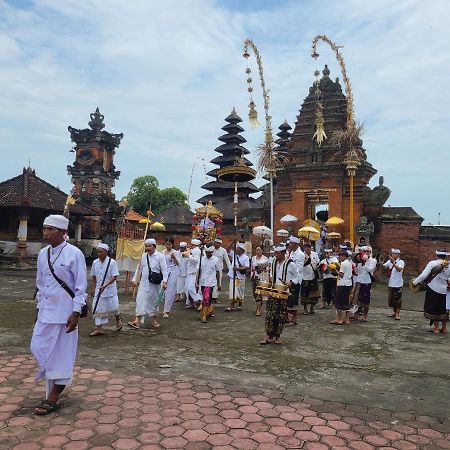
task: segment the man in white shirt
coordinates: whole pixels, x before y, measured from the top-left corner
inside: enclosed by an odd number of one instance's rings
[[[115,260],[108,256],[109,246],[104,243],[98,243],[96,250],[98,258],[94,260],[91,269],[91,274],[93,282],[92,290],[93,302],[93,312],[96,328],[90,335],[91,337],[104,335],[103,326],[108,323],[109,317],[115,317],[116,321],[116,331],[120,331],[123,326],[122,320],[119,313],[119,302],[116,282],[119,272],[117,264]]]
[[[250,261],[248,257],[245,253],[245,243],[236,243],[236,254],[233,250],[228,253],[231,261],[231,265],[228,274],[230,279],[229,290],[229,294],[230,306],[224,310],[228,312],[235,310],[235,304],[238,303],[238,310],[242,310],[242,305],[245,294],[245,286],[246,274],[250,268]]]
[[[58,402],[60,394],[71,381],[76,357],[78,337],[78,321],[86,302],[86,292],[87,286],[86,265],[83,253],[76,247],[67,242],[64,237],[70,221],[62,215],[50,215],[43,222],[43,238],[49,244],[38,253],[36,285],[37,316],[31,341],[31,351],[38,364],[38,370],[36,382],[44,378],[46,382],[46,398],[40,405],[35,408],[35,415],[46,415],[55,411],[61,406]]]
[[[377,262],[375,258],[372,257],[372,248],[369,246],[360,246],[360,252],[356,256],[357,265],[356,270],[354,297],[353,297],[355,304],[358,304],[362,311],[362,316],[361,320],[365,322],[368,320],[368,314],[370,305],[371,297],[372,278],[375,270]]]
[[[200,260],[201,255],[201,251],[199,247],[202,242],[198,239],[191,239],[191,248],[182,254],[182,258],[186,258],[187,263],[186,264],[186,309],[190,309],[199,306],[202,299],[202,295],[196,287],[196,281],[197,267]]]
[[[126,324],[135,329],[139,329],[140,324],[144,324],[145,316],[148,315],[151,321],[153,328],[161,327],[157,320],[157,316],[159,308],[159,303],[161,302],[163,294],[162,290],[167,289],[168,271],[166,260],[164,256],[156,250],[156,240],[152,238],[145,240],[145,251],[137,268],[133,280],[133,285],[139,286],[136,298],[136,311],[135,320]]]
[[[322,273],[322,302],[323,304],[321,308],[322,309],[329,307],[334,301],[336,289],[337,278],[332,272],[332,268],[334,268],[339,261],[337,257],[333,255],[333,249],[328,248],[324,250],[325,257],[320,263],[320,269]]]
[[[270,344],[273,342],[276,344],[282,344],[280,339],[287,316],[288,299],[275,298],[270,296],[267,301],[266,309],[265,330],[266,335],[260,343],[262,345]],[[270,267],[270,279],[271,285],[279,284],[288,285],[291,290],[298,283],[300,275],[294,262],[290,259],[285,258],[286,247],[283,245],[277,245],[274,250],[275,255]]]
[[[339,261],[340,267],[331,271],[337,278],[337,284],[335,298],[335,305],[337,313],[336,315],[336,319],[331,322],[331,324],[341,325],[350,323],[349,319],[350,301],[350,294],[352,290],[353,280],[352,281],[353,269],[352,261],[348,257],[347,251],[341,251],[339,254]]]
[[[187,259],[180,256],[186,251],[187,247],[187,242],[180,242],[179,246],[179,250],[177,254],[178,260],[179,262],[180,274],[177,281],[177,293],[175,301],[176,302],[185,300],[186,280],[187,272],[186,274],[187,263]]]
[[[304,244],[304,253],[305,257],[304,262],[301,289],[301,302],[304,308],[303,314],[315,314],[314,306],[318,301],[320,295],[318,287],[318,269],[320,264],[320,260],[317,253],[311,249],[311,244],[308,242]]]
[[[289,257],[295,265],[299,274],[295,283],[293,283],[291,290],[291,294],[289,297],[287,307],[287,319],[286,326],[292,326],[297,325],[297,318],[299,299],[300,291],[300,287],[302,283],[303,271],[305,259],[305,255],[300,248],[300,239],[294,235],[289,238]]]
[[[230,270],[231,265],[227,250],[222,246],[222,241],[219,237],[214,240],[214,250],[213,255],[217,258],[219,262],[220,272],[220,279],[218,283],[214,287],[212,294],[212,299],[213,303],[218,303],[218,296],[219,292],[217,287],[222,284],[222,279],[224,266],[226,266],[227,272]]]
[[[388,302],[389,306],[393,308],[393,313],[388,316],[392,317],[396,320],[400,320],[400,313],[402,301],[403,281],[403,272],[405,265],[404,261],[400,259],[400,250],[393,248],[388,260],[382,266],[390,271],[389,282],[388,284],[389,290]]]
[[[211,246],[205,248],[205,256],[202,256],[198,266],[196,280],[197,278],[196,286],[201,289],[202,299],[200,313],[200,319],[202,323],[207,323],[208,317],[213,317],[214,311],[212,304],[212,291],[215,286],[220,293],[221,288],[220,281],[220,264],[218,258],[213,256],[214,248],[215,247]]]
[[[436,252],[437,259],[429,262],[422,273],[413,281],[413,285],[417,285],[421,283],[426,283],[426,292],[424,306],[424,316],[432,322],[434,326],[433,333],[447,333],[447,322],[449,318],[446,303],[446,297],[450,284],[450,273],[449,258],[450,254],[445,250],[438,249]],[[439,322],[442,322],[442,327],[439,329]]]

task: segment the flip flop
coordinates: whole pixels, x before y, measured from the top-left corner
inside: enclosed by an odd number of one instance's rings
[[[103,336],[104,334],[104,332],[100,332],[100,331],[95,330],[88,336],[92,337],[99,336]]]
[[[337,325],[342,325],[343,323],[342,322],[332,321],[331,320],[330,324]]]
[[[156,329],[159,328],[160,328],[161,325],[157,322],[153,322],[151,325],[152,327]]]
[[[274,344],[279,345],[283,344],[282,343],[282,341],[274,341]]]
[[[401,320],[401,318],[399,317],[394,317],[395,320]]]
[[[122,330],[123,328],[123,322],[120,322],[120,325],[116,325],[116,331],[118,332]]]
[[[59,403],[50,401],[48,400],[44,400],[41,404],[35,407],[34,414],[37,415],[42,416],[50,414],[59,410],[62,406],[62,402]]]
[[[139,329],[139,325],[138,327],[134,322],[127,322],[127,325],[130,326],[130,327],[135,329]]]
[[[261,342],[260,340],[260,345],[268,345],[272,344],[272,341],[268,340],[262,340]]]

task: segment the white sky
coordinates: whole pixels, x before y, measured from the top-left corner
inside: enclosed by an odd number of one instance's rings
[[[156,175],[162,187],[175,185],[187,193],[193,164],[197,157],[204,158],[209,171],[225,118],[234,106],[243,119],[248,149],[252,151],[263,139],[263,129],[251,130],[247,122],[247,96],[241,43],[248,36],[255,40],[263,56],[267,84],[270,89],[274,129],[286,118],[292,126],[311,83],[316,66],[310,55],[311,39],[322,32],[344,46],[343,53],[354,91],[357,120],[365,122],[364,144],[370,161],[379,172],[370,184],[377,185],[378,175],[384,175],[386,184],[393,192],[388,204],[395,206],[413,206],[425,219],[424,223],[435,223],[441,211],[441,223],[450,223],[448,196],[449,152],[449,118],[450,26],[450,2],[443,0],[422,1],[406,0],[277,1],[201,0],[83,0],[0,0],[0,181],[18,175],[29,160],[39,176],[67,191],[71,188],[66,166],[74,161],[67,125],[79,128],[87,127],[89,115],[98,106],[105,116],[106,130],[125,134],[114,163],[122,173],[115,190],[118,199],[126,194],[135,177],[148,174]],[[332,52],[323,44],[319,44],[318,68],[330,65],[332,78],[341,77]],[[206,193],[200,187],[206,180],[200,163],[194,171],[190,204]],[[262,97],[258,89],[254,96],[261,114]]]

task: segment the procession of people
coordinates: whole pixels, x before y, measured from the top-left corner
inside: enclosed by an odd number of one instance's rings
[[[359,245],[356,252],[344,245],[334,248],[324,246],[321,256],[314,252],[312,243],[293,236],[285,243],[276,244],[269,255],[264,255],[262,247],[257,246],[251,260],[247,254],[245,242],[232,241],[226,250],[222,245],[222,240],[218,238],[209,243],[193,237],[189,244],[181,242],[178,250],[172,237],[164,241],[164,250],[158,251],[156,238],[147,238],[144,243],[145,250],[134,273],[133,282],[137,290],[134,319],[126,323],[131,329],[139,330],[148,315],[152,327],[156,329],[162,325],[157,321],[162,306],[162,318],[171,319],[174,301],[186,298],[186,309],[198,310],[200,323],[206,324],[214,315],[214,306],[223,287],[223,270],[227,268],[229,280],[228,294],[229,304],[225,311],[242,311],[246,294],[245,282],[248,275],[252,282],[256,316],[261,316],[265,302],[265,332],[260,345],[282,344],[281,336],[285,326],[295,326],[298,322],[297,312],[299,303],[303,304],[303,315],[316,314],[315,306],[322,296],[322,310],[334,306],[337,313],[332,325],[348,325],[353,320],[367,323],[371,297],[371,292],[378,263],[373,256],[371,245]],[[66,240],[69,221],[65,216],[51,215],[43,222],[43,236],[48,245],[40,251],[37,264],[36,293],[37,314],[31,342],[31,351],[39,365],[36,380],[46,379],[46,398],[34,409],[37,415],[46,415],[58,409],[60,394],[71,381],[77,350],[79,317],[87,316],[87,297],[88,284],[85,258],[82,252]],[[105,336],[104,327],[110,318],[115,318],[115,333],[123,329],[117,285],[119,271],[106,243],[99,243],[96,248],[97,258],[93,262],[90,274],[91,278],[92,313],[95,329],[90,333],[91,337]],[[436,256],[411,283],[412,287],[425,286],[424,316],[429,320],[434,333],[447,333],[447,322],[449,318],[450,266],[450,253],[438,248]],[[401,250],[393,247],[387,260],[381,266],[388,271],[388,304],[392,311],[391,317],[400,321],[405,263],[400,257]]]

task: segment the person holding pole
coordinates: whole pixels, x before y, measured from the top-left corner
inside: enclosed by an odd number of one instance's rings
[[[115,316],[116,320],[116,331],[120,331],[123,327],[123,323],[119,311],[119,302],[116,282],[119,272],[117,264],[115,260],[108,256],[109,248],[107,244],[99,243],[96,248],[98,258],[92,263],[91,274],[92,278],[93,312],[96,328],[90,335],[92,337],[104,335],[103,327],[108,321],[109,317]]]

